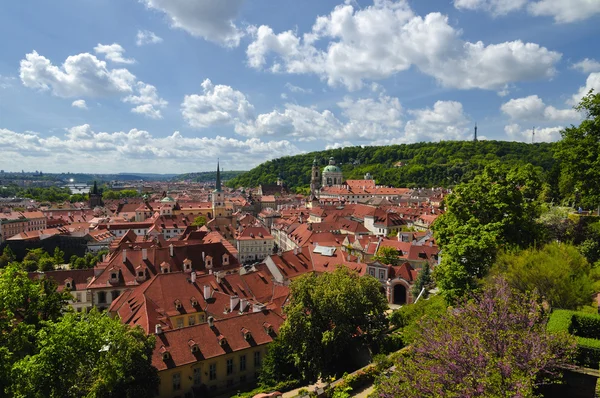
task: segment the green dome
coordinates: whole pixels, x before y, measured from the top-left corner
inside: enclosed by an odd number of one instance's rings
[[[333,165],[329,165],[324,168],[323,172],[333,172],[340,173],[341,171],[341,169],[337,166]]]
[[[168,196],[167,196],[161,200],[161,203],[164,203],[175,202],[175,201],[172,197]]]

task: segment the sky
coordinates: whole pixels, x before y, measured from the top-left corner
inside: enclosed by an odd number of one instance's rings
[[[531,142],[556,141],[563,127],[580,123],[582,115],[572,108],[591,89],[600,90],[600,0],[364,0],[31,0],[0,2],[0,169],[7,171],[81,172],[98,173],[129,172],[174,173],[214,170],[218,158],[224,170],[246,170],[269,159],[329,148],[448,140],[471,139],[477,123],[479,138]]]

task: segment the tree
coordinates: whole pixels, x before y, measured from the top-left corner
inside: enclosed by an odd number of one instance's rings
[[[539,250],[535,249],[528,249],[516,254],[505,253],[499,256],[492,270],[491,275],[503,275],[510,286],[522,292],[536,291],[553,307],[565,309],[577,309],[585,305],[591,304],[595,291],[593,281],[590,276],[591,266],[574,245],[553,243],[545,246]]]
[[[538,297],[532,294],[524,295],[511,289],[506,281],[498,278],[480,295],[437,318],[429,318],[420,325],[420,330],[409,352],[398,359],[395,370],[391,377],[381,378],[378,391],[380,397],[484,397],[534,397],[536,385],[556,382],[560,367],[568,365],[577,348],[574,339],[566,334],[551,334],[545,331],[547,316]]]
[[[285,380],[291,376],[283,372],[287,369],[295,368],[293,375],[299,375],[304,380],[313,381],[320,377],[324,377],[344,372],[353,362],[353,357],[359,349],[372,346],[380,341],[387,328],[387,320],[384,313],[388,305],[380,289],[380,284],[376,279],[368,277],[360,277],[356,272],[340,266],[333,272],[319,275],[309,274],[294,280],[290,286],[291,302],[285,307],[286,319],[276,339],[279,349],[269,351],[263,370],[260,380]],[[284,363],[288,366],[278,366]]]
[[[58,247],[56,247],[53,253],[53,260],[55,265],[60,265],[64,263],[64,259],[65,253]]]
[[[2,255],[0,255],[0,268],[4,268],[5,267],[11,262],[15,261],[16,257],[10,247],[10,246],[6,245],[4,249]]]
[[[141,397],[153,396],[159,381],[156,368],[151,365],[151,360],[155,337],[146,335],[141,328],[132,328],[95,310],[88,313],[68,313],[58,321],[49,322],[37,334],[37,349],[35,354],[23,358],[14,365],[11,374],[14,381],[8,390],[13,397]]]
[[[201,215],[197,217],[196,217],[191,225],[193,226],[200,227],[205,225],[207,221],[205,217]]]
[[[400,261],[398,256],[398,252],[395,248],[387,246],[381,246],[378,250],[376,254],[373,258],[374,261],[377,261],[383,264],[392,265],[398,265]]]
[[[478,279],[486,275],[494,261],[499,247],[526,247],[534,242],[539,235],[537,220],[540,212],[540,206],[537,200],[539,195],[540,181],[537,171],[530,165],[506,169],[497,164],[493,164],[486,167],[483,172],[469,182],[458,185],[452,194],[445,198],[447,211],[438,218],[432,227],[436,240],[442,251],[441,264],[435,269],[435,279],[445,297],[451,301],[456,299],[475,287]]]
[[[427,290],[428,286],[433,282],[432,278],[430,265],[426,262],[422,269],[418,272],[417,278],[411,290],[411,293],[414,299],[418,297],[424,287],[423,298],[427,298],[428,294],[427,295]]]
[[[562,140],[558,142],[555,154],[556,160],[560,162],[560,189],[562,196],[575,202],[575,206],[582,206],[588,208],[596,208],[600,206],[600,187],[598,183],[600,179],[600,94],[595,94],[591,90],[581,101],[575,109],[585,114],[585,118],[578,127],[572,126],[561,131]]]

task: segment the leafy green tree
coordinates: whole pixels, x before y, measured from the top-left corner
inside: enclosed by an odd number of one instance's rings
[[[54,264],[55,266],[54,260],[52,257],[46,256],[47,257],[42,257],[37,264],[38,269],[43,272],[50,271],[54,270]]]
[[[562,196],[574,202],[575,206],[582,206],[586,208],[596,208],[600,206],[600,166],[600,94],[594,94],[591,90],[575,108],[586,116],[579,126],[566,127],[561,133],[563,139],[558,142],[554,157],[559,161],[561,166],[560,181],[560,188]]]
[[[207,222],[206,217],[199,215],[201,216],[196,217],[193,222],[192,225],[193,226],[199,227],[204,226]]]
[[[286,320],[280,329],[276,342],[281,345],[277,350],[270,351],[266,362],[271,368],[265,367],[263,373],[265,379],[286,380],[290,375],[282,373],[284,369],[295,368],[294,375],[299,375],[304,380],[313,381],[320,377],[335,375],[347,370],[352,363],[353,354],[362,347],[369,347],[379,342],[387,329],[387,320],[384,313],[387,308],[387,303],[384,296],[380,291],[380,284],[376,279],[360,277],[356,272],[340,266],[333,272],[320,275],[309,274],[294,280],[290,286],[291,300],[285,308]],[[273,368],[277,364],[287,364],[287,367]]]
[[[151,359],[154,346],[154,337],[145,335],[142,329],[130,327],[121,323],[119,319],[113,319],[94,310],[89,313],[68,313],[58,321],[48,323],[37,334],[37,352],[18,361],[13,367],[11,373],[13,382],[8,390],[13,397],[140,397],[154,396],[159,381],[156,368],[151,365]]]
[[[387,246],[380,246],[376,254],[373,258],[374,261],[377,261],[383,264],[392,265],[397,265],[400,263],[400,259],[398,255],[398,251],[395,248]]]
[[[427,289],[433,281],[430,265],[426,262],[422,269],[418,272],[417,278],[411,290],[411,293],[414,299],[418,297],[424,287],[425,289],[422,296],[423,300],[428,297]]]
[[[419,331],[410,349],[398,359],[393,375],[380,378],[377,392],[379,397],[390,398],[394,397],[421,398],[447,397],[451,398],[474,397],[536,397],[535,390],[538,385],[556,383],[561,368],[569,364],[576,351],[576,341],[566,333],[552,334],[546,331],[547,316],[538,297],[532,294],[524,295],[511,289],[506,281],[499,279],[486,288],[483,294],[468,302],[464,302],[453,311],[446,312],[440,317],[427,319],[419,325]]]
[[[531,165],[507,169],[498,164],[487,165],[483,172],[468,182],[458,185],[452,194],[445,198],[447,211],[438,218],[432,227],[436,240],[442,251],[441,264],[435,269],[435,280],[447,299],[454,300],[475,287],[478,279],[486,275],[494,261],[499,247],[526,247],[534,242],[539,235],[540,230],[537,222],[540,212],[540,206],[537,200],[539,195],[540,181],[537,170]]]
[[[64,259],[65,253],[58,247],[56,247],[53,253],[53,261],[55,265],[60,265],[64,263]]]
[[[553,307],[565,309],[577,309],[583,306],[591,304],[593,296],[596,292],[594,288],[594,282],[590,276],[591,266],[574,246],[567,244],[551,243],[540,249],[528,249],[516,254],[505,253],[499,256],[492,270],[492,275],[503,275],[506,279],[510,286],[522,292],[536,291]]]
[[[0,255],[0,269],[5,267],[11,262],[15,261],[17,259],[16,258],[12,250],[11,250],[10,246],[6,245],[4,249],[2,255]]]

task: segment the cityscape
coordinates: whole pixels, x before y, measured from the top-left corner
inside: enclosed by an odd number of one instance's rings
[[[308,398],[493,397],[594,398],[600,396],[600,62],[594,51],[600,26],[600,0],[391,0],[325,1],[171,0],[34,2],[0,4],[0,308],[0,397]]]

